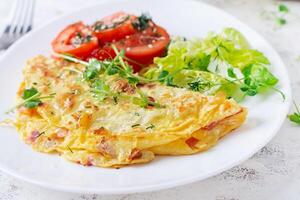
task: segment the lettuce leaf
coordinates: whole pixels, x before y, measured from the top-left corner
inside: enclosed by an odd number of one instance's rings
[[[205,71],[186,69],[181,70],[174,73],[171,73],[165,70],[160,71],[160,68],[152,68],[146,72],[144,76],[149,79],[156,80],[169,86],[184,88],[190,89],[191,90],[200,92],[207,95],[213,95],[219,92],[223,92],[227,97],[231,97],[239,101],[244,97],[243,93],[239,90],[239,86],[233,82],[227,80],[219,75],[215,74]]]
[[[146,77],[158,80],[163,83],[170,86],[182,87],[195,90],[207,94],[214,94],[215,92],[222,91],[226,93],[228,97],[233,97],[240,100],[242,96],[253,96],[270,88],[277,90],[274,86],[277,84],[278,80],[268,69],[270,63],[263,53],[251,48],[245,37],[238,31],[233,28],[225,28],[220,34],[210,33],[203,39],[191,39],[187,40],[181,37],[175,37],[169,46],[167,56],[160,58],[155,58],[153,63],[157,66],[149,69],[145,74]]]

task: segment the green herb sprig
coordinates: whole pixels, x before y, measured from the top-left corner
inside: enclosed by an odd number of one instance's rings
[[[68,55],[53,53],[56,56],[72,62],[79,63],[85,65],[86,67],[82,74],[82,78],[89,83],[91,87],[91,91],[93,95],[97,100],[102,101],[106,99],[111,97],[115,104],[117,104],[119,99],[126,99],[131,101],[135,104],[145,108],[148,106],[153,106],[159,108],[165,107],[158,103],[154,102],[137,87],[138,83],[144,84],[154,81],[145,78],[133,73],[132,69],[124,60],[124,50],[119,51],[114,45],[112,47],[116,55],[114,59],[110,60],[100,61],[93,58],[86,62]],[[115,75],[115,74],[124,79],[137,91],[139,97],[127,95],[128,94],[113,91],[110,87],[105,80],[107,76]]]
[[[295,101],[293,102],[296,109],[296,110],[297,111],[292,114],[288,115],[288,119],[292,122],[296,123],[296,124],[300,125],[300,111]]]
[[[285,25],[287,22],[286,17],[285,19],[285,15],[289,12],[289,10],[287,6],[283,4],[279,4],[278,7],[278,12],[279,12],[276,16],[275,14],[276,19],[276,23],[281,26]]]
[[[25,89],[22,95],[22,97],[23,101],[22,101],[18,104],[13,107],[14,108],[9,109],[6,113],[9,113],[18,108],[22,106],[26,107],[27,108],[34,108],[40,105],[41,104],[43,99],[50,99],[54,97],[55,95],[55,93],[52,93],[46,96],[42,96],[41,94],[36,88],[32,87],[28,89]]]
[[[149,26],[149,21],[153,20],[152,19],[151,16],[147,13],[143,13],[133,22],[132,23],[133,27],[138,30],[141,31],[145,29]]]

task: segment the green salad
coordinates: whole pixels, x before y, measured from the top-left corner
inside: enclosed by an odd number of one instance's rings
[[[203,39],[186,39],[182,37],[177,37],[173,38],[169,46],[166,56],[161,58],[157,57],[154,61],[154,67],[152,66],[142,74],[144,77],[151,80],[157,80],[169,86],[185,88],[203,93],[208,95],[212,95],[218,92],[224,92],[228,98],[233,98],[239,102],[247,96],[252,96],[270,89],[279,92],[284,97],[283,93],[275,87],[279,80],[270,72],[270,61],[260,52],[251,48],[248,42],[240,32],[232,28],[225,28],[220,34],[210,33]]]

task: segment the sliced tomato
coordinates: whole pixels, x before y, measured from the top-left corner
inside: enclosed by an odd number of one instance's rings
[[[94,49],[98,48],[98,41],[97,37],[94,36],[90,28],[82,23],[83,22],[78,22],[68,26],[62,31],[58,34],[56,38],[52,41],[52,47],[55,52],[60,53],[65,53],[70,54],[77,57],[84,58],[88,56]]]
[[[95,34],[103,45],[105,42],[110,42],[122,39],[123,38],[136,32],[136,31],[133,26],[132,23],[136,18],[135,16],[127,14],[128,13],[122,12],[118,12],[114,14],[106,17],[94,23],[92,27]]]
[[[125,52],[125,56],[131,60],[141,64],[146,65],[153,63],[153,58],[163,56],[170,41],[169,35],[164,28],[158,26],[151,23],[150,27],[145,30],[141,31],[129,36],[126,38],[115,43],[116,47],[120,50],[123,49]]]
[[[87,62],[90,58],[95,58],[101,61],[106,60],[111,60],[115,57],[115,53],[111,46],[111,44],[107,44],[109,45],[103,45],[103,46],[98,48],[93,51],[92,52],[86,59]]]
[[[111,46],[114,45],[116,46],[118,50],[124,50],[125,54],[125,59],[128,63],[132,65],[135,72],[141,71],[142,67],[153,63],[153,58],[163,56],[170,41],[169,35],[166,30],[161,27],[151,23],[151,25],[146,29],[142,31],[139,31],[124,38],[120,40],[102,45],[101,47],[93,52],[90,57],[96,58],[100,60],[111,59],[115,57],[115,54]]]

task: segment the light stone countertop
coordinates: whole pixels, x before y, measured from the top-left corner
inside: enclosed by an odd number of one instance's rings
[[[286,120],[279,132],[273,140],[250,159],[242,164],[231,169],[221,174],[203,181],[171,189],[155,192],[139,194],[111,196],[89,195],[84,195],[59,192],[45,189],[23,182],[1,172],[0,173],[0,200],[174,200],[187,199],[192,200],[196,199],[215,200],[266,200],[270,199],[275,200],[300,200],[300,127],[292,124]],[[300,105],[300,59],[296,60],[300,55],[300,1],[285,1],[285,3],[290,9],[292,14],[288,15],[288,23],[280,28],[276,26],[274,20],[268,19],[263,15],[264,11],[269,11],[276,10],[278,2],[270,0],[203,0],[205,2],[216,6],[235,16],[258,32],[266,38],[280,54],[288,69],[292,84],[294,98]],[[35,20],[35,27],[36,27],[55,17],[81,7],[91,5],[100,1],[94,0],[53,0],[49,1],[43,0],[37,0]],[[11,0],[0,0],[0,23],[4,21],[9,9]]]

